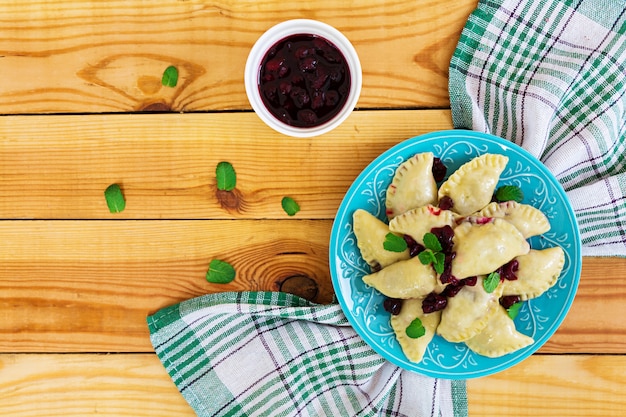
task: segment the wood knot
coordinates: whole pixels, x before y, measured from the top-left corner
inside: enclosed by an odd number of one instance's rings
[[[280,291],[292,294],[311,301],[315,299],[318,293],[318,285],[315,280],[307,276],[301,275],[296,275],[286,278],[280,285]]]
[[[230,191],[222,190],[216,190],[216,197],[221,207],[226,210],[230,212],[236,212],[238,213],[243,211],[245,207],[245,202],[242,193],[236,188]]]
[[[162,102],[154,102],[156,103],[151,103],[147,104],[140,108],[140,111],[151,112],[169,112],[172,110],[170,106]]]

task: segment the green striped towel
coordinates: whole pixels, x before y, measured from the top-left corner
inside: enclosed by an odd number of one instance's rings
[[[626,177],[625,162],[626,140],[626,0],[481,0],[476,11],[469,18],[451,62],[449,87],[454,127],[487,132],[510,140],[523,147],[539,159],[555,174],[566,190],[577,215],[585,256],[626,256]]]
[[[399,417],[440,416],[468,416],[465,382],[434,379],[403,370],[386,361],[365,344],[350,326],[338,304],[319,305],[289,294],[274,292],[229,292],[198,297],[164,309],[149,317],[148,322],[152,343],[158,356],[181,393],[197,414],[202,417],[225,416],[338,416],[395,416]]]

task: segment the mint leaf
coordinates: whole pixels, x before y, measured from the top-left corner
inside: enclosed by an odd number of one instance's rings
[[[408,337],[415,339],[424,336],[426,332],[426,330],[423,325],[420,319],[419,318],[415,318],[406,329],[405,331]]]
[[[235,269],[229,263],[219,260],[215,259],[210,262],[208,270],[206,274],[206,281],[213,283],[225,284],[234,280],[236,273]]]
[[[524,195],[520,187],[513,185],[505,185],[498,188],[495,193],[495,197],[498,202],[513,201],[521,203],[524,197]]]
[[[289,216],[293,216],[300,211],[300,207],[294,199],[290,197],[283,197],[281,204],[283,209]]]
[[[117,184],[110,184],[104,192],[105,199],[108,207],[111,213],[117,213],[122,212],[125,208],[126,202],[123,194],[119,185]]]
[[[218,190],[227,191],[231,191],[235,188],[236,184],[236,173],[232,165],[228,162],[223,161],[219,163],[216,168],[216,174],[217,186]]]
[[[427,249],[431,249],[434,252],[438,252],[442,251],[442,247],[439,241],[436,236],[432,233],[429,232],[424,235],[423,242],[424,240],[424,245]]]
[[[524,303],[520,301],[510,306],[507,310],[509,317],[513,320],[516,318],[523,304]]]
[[[423,265],[427,265],[436,262],[436,258],[434,254],[431,250],[428,249],[423,251],[418,254],[418,257],[420,261]]]
[[[402,252],[406,250],[408,246],[405,240],[401,237],[390,232],[385,237],[385,241],[383,242],[383,246],[385,250],[393,252]]]
[[[167,67],[162,76],[162,85],[169,87],[174,87],[177,85],[178,77],[178,71],[176,67],[174,66],[170,66],[168,67]]]
[[[433,264],[435,270],[438,274],[442,274],[444,272],[445,266],[445,254],[441,252],[434,253],[435,261]]]
[[[483,287],[487,293],[491,293],[496,289],[500,282],[500,274],[496,272],[491,272],[483,281]]]

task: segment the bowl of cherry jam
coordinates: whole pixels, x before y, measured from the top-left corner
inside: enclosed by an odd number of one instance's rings
[[[254,111],[271,128],[286,135],[296,137],[312,137],[326,133],[340,125],[351,113],[359,98],[362,82],[361,65],[356,51],[348,39],[337,29],[319,21],[304,19],[296,19],[283,22],[269,29],[257,41],[251,50],[246,64],[244,79],[247,96]]]

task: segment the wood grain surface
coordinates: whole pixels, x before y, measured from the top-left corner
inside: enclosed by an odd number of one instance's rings
[[[191,417],[195,415],[169,378],[156,356],[149,354],[44,354],[1,354],[0,360],[0,415],[16,417],[81,417],[95,415],[102,417]],[[598,417],[621,416],[626,405],[626,385],[622,373],[626,366],[626,356],[560,355],[535,355],[511,369],[492,376],[468,381],[469,416],[496,417],[540,416],[545,417],[579,416]]]
[[[333,294],[328,268],[328,242],[333,218],[343,195],[358,173],[382,151],[414,135],[452,127],[448,93],[448,64],[463,26],[478,0],[313,1],[199,0],[129,1],[29,0],[0,3],[0,156],[0,415],[16,417],[152,416],[194,416],[154,354],[148,336],[146,316],[170,304],[212,292],[234,290],[303,290],[316,302],[329,303]],[[561,328],[538,353],[508,371],[467,382],[471,416],[623,416],[626,366],[626,325],[622,318],[626,301],[626,258],[585,258],[578,294]],[[353,42],[362,62],[364,81],[358,108],[340,128],[318,138],[297,140],[274,133],[251,111],[243,86],[243,70],[250,47],[267,28],[290,18],[316,18],[337,27]],[[237,279],[228,285],[209,284],[204,278],[211,258],[226,259],[236,267]],[[237,172],[237,189],[226,196],[215,189],[215,165],[221,161],[231,161]],[[128,203],[124,213],[109,214],[102,192],[110,183],[120,183]],[[176,88],[161,86],[161,74],[171,64],[181,72]],[[279,201],[288,194],[303,208],[293,219],[283,212]]]
[[[306,276],[313,280],[319,289],[313,301],[324,303],[332,301],[333,291],[328,270],[328,245],[332,220],[172,220],[8,221],[0,222],[0,322],[0,352],[146,352],[152,350],[147,337],[146,316],[165,306],[203,294],[222,291],[261,290],[277,291],[285,280],[294,276]],[[613,271],[626,269],[626,259],[585,258],[579,292],[570,313],[556,335],[542,348],[542,352],[563,353],[626,353],[626,322],[614,318],[622,315],[626,290],[623,280],[613,280]],[[239,275],[231,284],[223,285],[206,283],[205,276],[210,259],[222,259],[232,263]]]
[[[449,103],[447,88],[448,63],[468,15],[476,6],[477,0],[461,0],[447,3],[444,8],[438,0],[378,2],[359,0],[346,3],[333,0],[303,0],[296,3],[245,1],[166,1],[148,4],[139,0],[100,2],[98,1],[37,1],[3,2],[0,6],[0,71],[10,75],[11,82],[0,83],[0,114],[44,113],[127,112],[153,108],[187,112],[192,111],[249,109],[243,83],[243,71],[249,50],[265,30],[284,20],[299,18],[319,19],[338,28],[351,40],[363,64],[364,84],[358,107],[447,107]],[[161,74],[170,64],[179,68],[179,84],[174,88],[162,87]]]
[[[450,110],[426,110],[416,113],[408,110],[392,111],[355,111],[342,126],[321,138],[295,139],[278,134],[263,124],[254,113],[28,116],[0,117],[0,218],[71,219],[114,218],[158,219],[241,218],[286,218],[279,202],[287,195],[297,200],[302,209],[299,218],[333,218],[346,190],[362,169],[386,149],[408,138],[431,131],[452,128]],[[233,193],[218,195],[215,182],[215,166],[222,161],[230,161],[237,173],[237,188]],[[108,211],[102,194],[110,183],[120,183],[128,203],[123,213],[112,215]]]

